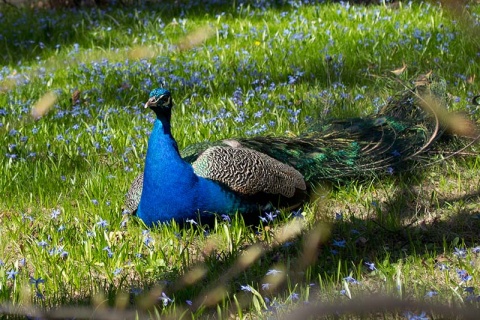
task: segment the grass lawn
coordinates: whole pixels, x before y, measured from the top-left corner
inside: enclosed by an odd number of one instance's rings
[[[474,150],[412,173],[317,187],[315,199],[297,212],[279,212],[274,219],[248,227],[239,216],[210,226],[194,225],[184,228],[172,224],[149,229],[139,219],[121,214],[124,196],[134,177],[142,170],[154,113],[142,108],[152,88],[168,87],[174,98],[172,129],[180,148],[201,141],[258,135],[296,135],[315,121],[372,114],[380,109],[392,95],[410,85],[417,75],[431,71],[446,79],[451,97],[450,109],[462,111],[475,119],[480,115],[471,98],[479,94],[480,56],[479,20],[480,6],[472,3],[461,15],[430,3],[415,2],[365,6],[334,3],[311,4],[307,1],[267,2],[192,1],[188,4],[141,4],[127,8],[34,10],[0,7],[0,175],[0,313],[35,314],[36,307],[48,311],[62,306],[79,308],[70,317],[97,310],[132,311],[124,317],[144,316],[182,318],[276,318],[320,302],[339,305],[330,316],[334,319],[350,301],[366,299],[372,295],[386,295],[405,301],[436,303],[467,310],[480,307],[480,158]],[[438,319],[440,314],[416,306],[376,312],[364,317]]]

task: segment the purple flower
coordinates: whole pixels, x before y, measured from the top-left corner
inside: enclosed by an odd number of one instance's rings
[[[241,288],[239,288],[243,291],[248,292],[252,292],[252,287],[248,285],[241,285]]]
[[[264,290],[268,290],[270,289],[270,285],[272,284],[269,283],[263,283],[261,287],[263,291]]]
[[[371,272],[372,271],[376,270],[375,263],[372,262],[368,263],[370,262],[365,262],[365,264],[368,268]]]
[[[192,225],[198,225],[198,224],[195,220],[191,219],[186,219],[185,222],[190,223]]]
[[[60,215],[61,211],[58,209],[54,209],[52,212],[50,217],[52,218],[50,219],[55,219]]]
[[[342,279],[349,283],[355,284],[359,284],[360,282],[353,278],[354,277],[349,276]]]
[[[269,269],[267,273],[266,274],[267,276],[272,275],[276,275],[282,272],[283,271],[273,269]]]
[[[148,235],[144,238],[144,242],[145,246],[149,247],[153,242],[153,238],[152,238]]]
[[[109,258],[112,258],[113,257],[113,253],[109,246],[107,246],[103,248],[103,251],[106,251]]]
[[[38,290],[38,285],[42,283],[45,283],[45,280],[40,277],[36,279],[34,277],[30,276],[30,283],[35,285],[35,286]]]
[[[289,299],[293,301],[293,300],[297,300],[299,299],[299,295],[297,293],[293,292],[293,294],[292,292],[288,298]]]
[[[173,300],[167,296],[163,291],[161,295],[159,298],[159,300],[161,300],[164,306],[166,306],[170,303],[174,301]]]
[[[452,253],[459,258],[462,259],[466,258],[466,255],[467,253],[465,249],[460,249],[456,247],[453,249],[456,250]]]
[[[419,315],[416,315],[410,312],[407,312],[403,315],[409,320],[429,320],[429,318],[427,317],[425,312],[423,312]]]
[[[266,213],[265,214],[266,218],[270,221],[273,221],[277,216],[278,215],[273,212],[268,212]]]
[[[442,263],[437,263],[436,265],[439,269],[441,271],[449,270],[450,268],[446,265]]]
[[[303,219],[306,217],[303,215],[303,211],[301,207],[300,209],[292,211],[292,216],[295,218]]]
[[[472,279],[472,275],[471,277],[466,270],[458,269],[456,269],[457,274],[462,282],[466,282]]]
[[[436,296],[438,295],[438,292],[433,290],[429,291],[425,294],[425,297],[433,298],[431,297]]]
[[[333,243],[332,245],[338,247],[343,247],[341,248],[345,247],[346,243],[346,240],[335,240],[334,238]]]
[[[35,294],[36,298],[43,299],[44,299],[44,295],[38,290],[36,290]]]
[[[99,220],[101,221],[97,222],[97,226],[101,227],[102,228],[106,228],[108,226],[108,222],[105,220],[101,219]]]
[[[68,256],[68,252],[64,250],[62,250],[59,255],[60,257],[61,258],[65,260]]]
[[[18,272],[12,269],[12,270],[6,272],[7,276],[7,279],[15,279],[16,275],[18,274]]]
[[[464,291],[470,294],[474,294],[474,287],[466,287],[465,286]]]
[[[401,154],[398,150],[394,150],[392,153],[392,154],[394,157],[398,157],[402,155]]]
[[[39,246],[43,248],[45,248],[49,245],[48,244],[46,241],[42,240],[43,241],[40,241],[36,244]]]

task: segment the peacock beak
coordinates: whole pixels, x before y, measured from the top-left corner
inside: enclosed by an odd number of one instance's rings
[[[155,106],[155,105],[157,101],[155,98],[156,97],[153,97],[151,98],[145,103],[144,108],[149,108]]]

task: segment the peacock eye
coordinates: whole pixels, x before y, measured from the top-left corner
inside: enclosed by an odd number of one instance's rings
[[[169,105],[171,97],[167,95],[163,95],[159,97],[159,99],[155,102],[158,102],[158,104],[163,106],[165,107]]]

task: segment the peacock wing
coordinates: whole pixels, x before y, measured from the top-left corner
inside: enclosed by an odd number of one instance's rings
[[[278,194],[289,198],[292,197],[297,189],[306,190],[306,186],[305,181],[301,173],[292,167],[277,160],[263,153],[247,148],[237,146],[233,147],[229,144],[222,146],[216,146],[209,148],[202,153],[192,165],[196,174],[202,177],[217,181],[227,186],[234,191],[244,195],[254,195],[262,192],[270,194]]]
[[[125,197],[125,201],[124,208],[126,213],[130,214],[134,214],[136,211],[141,197],[143,186],[143,173],[141,173],[135,178],[130,187]]]

